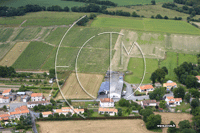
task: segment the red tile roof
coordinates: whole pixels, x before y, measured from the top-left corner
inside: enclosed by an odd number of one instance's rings
[[[114,108],[101,108],[101,106],[98,110],[98,111],[107,112],[118,112],[118,110]]]
[[[102,102],[114,102],[112,98],[104,98],[99,100]]]
[[[48,112],[42,112],[42,115],[49,115],[53,113],[50,111],[46,111]]]
[[[5,117],[9,117],[11,115],[7,114],[2,114],[1,113],[0,118]]]
[[[12,90],[10,89],[6,89],[8,90],[4,90],[2,94],[7,93],[8,93]]]
[[[162,85],[169,86],[173,86],[178,85],[174,82],[170,83],[165,83]]]
[[[69,107],[62,107],[62,110],[71,110],[73,108]]]
[[[31,97],[42,97],[44,95],[41,93],[33,93],[32,92]]]
[[[140,86],[140,89],[143,90],[148,89],[152,89],[154,87],[151,85],[143,85],[145,86]]]
[[[197,79],[200,80],[200,76],[196,76]]]

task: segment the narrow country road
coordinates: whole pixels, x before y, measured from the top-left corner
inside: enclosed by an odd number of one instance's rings
[[[35,118],[34,113],[33,111],[29,110],[30,112],[32,123],[32,128],[34,133],[38,133],[37,130],[35,122]]]

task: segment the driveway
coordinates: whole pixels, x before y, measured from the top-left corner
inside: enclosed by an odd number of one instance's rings
[[[34,112],[30,110],[29,109],[30,112],[32,124],[32,128],[34,133],[38,133],[37,130],[35,122],[35,115],[34,117],[35,112]]]

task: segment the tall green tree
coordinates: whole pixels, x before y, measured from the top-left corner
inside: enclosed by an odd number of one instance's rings
[[[151,114],[147,119],[147,121],[146,125],[147,129],[156,129],[158,124],[159,125],[160,125],[162,120],[161,117],[162,116],[158,114],[158,115]]]
[[[180,98],[184,99],[185,93],[185,88],[183,86],[179,86],[181,87],[175,88],[173,89],[174,97],[176,98]]]

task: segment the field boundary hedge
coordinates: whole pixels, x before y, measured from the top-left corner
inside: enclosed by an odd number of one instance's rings
[[[108,119],[112,120],[113,118],[113,120],[118,119],[142,119],[142,116],[128,116],[126,117],[88,117],[84,119],[85,118],[40,118],[36,120],[39,121],[58,121],[73,120],[108,120]]]

